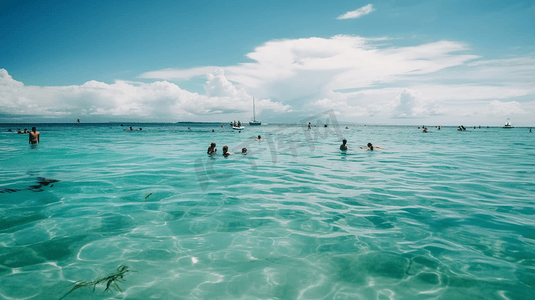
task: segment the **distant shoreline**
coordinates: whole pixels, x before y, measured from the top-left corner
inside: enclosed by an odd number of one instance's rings
[[[88,126],[111,125],[119,126],[144,125],[150,126],[159,125],[165,126],[180,125],[185,125],[190,126],[201,125],[208,126],[206,125],[219,126],[222,124],[229,127],[229,122],[115,122],[93,123],[78,123],[74,122],[64,123],[46,123],[40,122],[36,123],[28,122],[26,123],[0,123],[0,126],[18,126],[22,127],[35,126],[51,126],[55,125],[60,126]],[[367,124],[345,123],[338,123],[338,126],[349,126],[364,127],[368,126],[372,127],[417,127],[421,129],[422,125],[401,125],[379,124]],[[464,125],[468,129],[474,129],[495,128],[502,128],[504,125],[497,125],[493,126],[489,125],[480,125]],[[300,126],[303,124],[297,123],[270,123],[266,125],[256,126],[253,127],[260,127],[276,125],[295,126]],[[442,128],[457,128],[458,125],[426,125],[426,127],[432,129],[436,126],[440,126]],[[534,128],[535,126],[527,126],[514,126],[514,128]],[[329,127],[334,125],[328,124]],[[243,124],[248,127],[250,125]]]

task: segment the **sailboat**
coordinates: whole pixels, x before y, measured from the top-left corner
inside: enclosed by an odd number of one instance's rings
[[[261,121],[257,120],[256,121],[255,111],[255,107],[254,96],[253,99],[253,120],[248,123],[252,126],[256,126],[261,125]]]

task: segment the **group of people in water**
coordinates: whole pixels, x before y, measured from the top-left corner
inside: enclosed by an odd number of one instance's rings
[[[41,133],[36,130],[36,127],[32,127],[32,129],[33,130],[29,131],[25,128],[23,131],[19,128],[17,131],[18,134],[28,134],[29,136],[29,144],[38,144],[39,142],[39,138],[40,134]],[[8,132],[12,132],[12,130],[8,128]]]
[[[370,150],[368,151],[373,151],[375,148],[380,149],[385,149],[385,148],[377,146],[373,146],[373,144],[371,143],[367,143],[367,146],[361,147],[361,149]],[[342,151],[346,151],[349,149],[347,145],[347,140],[343,138],[342,145],[340,145],[340,150]]]
[[[423,134],[424,133],[427,133],[428,132],[428,128],[424,126],[422,126],[423,131],[422,129]],[[434,126],[438,129],[436,130],[441,130],[441,126]],[[417,128],[420,129],[420,127]]]
[[[215,141],[214,143],[213,141],[208,148],[207,150],[207,154],[212,156],[216,154],[217,150]],[[368,143],[367,146],[361,147],[361,149],[372,151],[375,149],[386,149],[378,146],[374,146],[372,143]],[[221,154],[225,157],[229,157],[227,156],[232,155],[235,153],[229,152],[228,147],[227,145],[224,145],[222,149],[223,149],[223,153]],[[349,148],[347,144],[347,140],[343,139],[342,143],[343,144],[339,147],[341,151],[347,151]],[[242,155],[246,155],[248,150],[246,149],[248,148],[242,148],[241,153]],[[265,141],[265,140],[261,138],[261,135],[257,135],[259,136],[253,140],[256,141]]]
[[[211,155],[215,155],[217,151],[216,144],[215,142],[212,142],[210,146],[208,147],[207,154]],[[222,149],[223,149],[223,156],[226,157],[230,155],[235,154],[233,153],[228,151],[228,146],[226,145],[224,145]],[[247,148],[242,148],[241,154],[246,155],[247,153]]]
[[[208,155],[215,155],[217,151],[216,144],[215,142],[212,142],[210,146],[208,147],[207,152]],[[222,149],[223,151],[222,155],[225,157],[228,157],[229,155],[233,155],[234,153],[228,151],[228,146],[226,145],[224,145]],[[242,155],[246,155],[248,150],[245,147],[241,149],[241,153]],[[253,141],[265,141],[265,140],[261,138],[261,135],[257,135],[259,136]]]

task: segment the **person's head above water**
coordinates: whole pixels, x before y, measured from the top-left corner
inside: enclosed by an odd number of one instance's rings
[[[258,135],[258,139],[261,139],[261,137],[262,136]]]
[[[342,151],[348,150],[348,146],[345,144],[347,144],[347,140],[345,139],[343,139],[342,144],[341,146],[340,144],[340,150],[344,150]]]
[[[212,142],[208,148],[207,153],[209,154],[213,154],[218,150],[214,147],[216,147],[216,143],[214,142]]]
[[[247,152],[247,148],[242,148],[242,154],[246,154]]]

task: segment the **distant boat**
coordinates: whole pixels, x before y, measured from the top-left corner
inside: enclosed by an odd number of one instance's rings
[[[77,123],[79,124],[80,123],[80,119],[77,119]]]
[[[235,126],[234,126],[233,129],[236,130],[243,130],[246,128],[242,126],[241,127]]]
[[[507,122],[506,120],[505,124],[502,128],[506,129],[511,128],[515,128],[511,125],[513,124],[511,123],[509,118],[507,118]]]
[[[255,110],[255,105],[254,96],[253,99],[253,120],[248,123],[252,126],[256,126],[261,125],[261,121],[257,120],[256,121]]]

